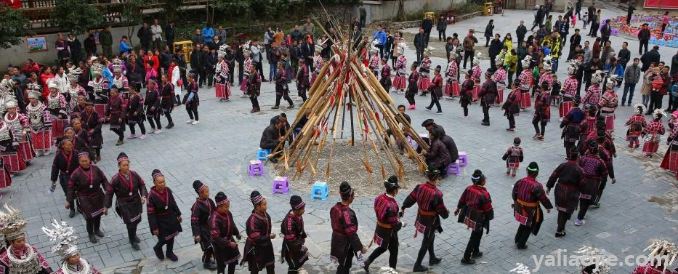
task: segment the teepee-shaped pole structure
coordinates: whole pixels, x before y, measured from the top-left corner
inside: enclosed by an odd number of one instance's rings
[[[359,146],[360,152],[352,157],[356,164],[362,165],[369,174],[375,173],[375,169],[370,160],[375,158],[386,159],[386,163],[395,174],[402,179],[405,174],[401,154],[388,135],[393,136],[397,142],[403,144],[404,154],[416,164],[419,171],[423,172],[426,168],[426,164],[422,157],[408,143],[408,137],[424,150],[429,150],[429,145],[423,141],[405,118],[399,114],[389,93],[383,89],[376,76],[361,61],[359,54],[368,44],[364,41],[354,48],[353,37],[342,36],[342,31],[338,29],[331,35],[321,28],[333,41],[332,51],[334,56],[321,68],[309,91],[309,98],[301,107],[292,125],[292,129],[304,124],[288,148],[276,148],[282,159],[278,165],[283,175],[288,175],[294,166],[294,179],[300,176],[306,171],[310,171],[315,177],[322,171],[325,178],[330,177],[336,142],[344,140],[351,146]],[[384,162],[380,160],[378,172],[384,180],[388,176]],[[325,166],[317,166],[320,155],[326,157]],[[288,130],[285,140],[290,138],[294,130]],[[285,146],[283,142],[278,146]]]

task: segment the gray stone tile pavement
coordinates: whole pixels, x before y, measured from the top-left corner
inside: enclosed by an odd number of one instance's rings
[[[201,89],[200,124],[193,126],[182,123],[188,117],[181,106],[172,114],[178,126],[157,135],[148,135],[147,140],[127,140],[123,146],[117,147],[112,133],[105,129],[103,156],[99,165],[109,177],[116,172],[115,156],[123,150],[130,156],[133,168],[151,185],[150,172],[156,167],[163,171],[184,215],[183,232],[179,235],[176,247],[180,259],[178,263],[160,262],[153,256],[152,247],[156,241],[150,233],[145,219],[139,227],[142,251],[133,251],[127,242],[125,227],[114,213],[102,218],[102,228],[107,236],[94,246],[87,241],[83,220],[79,215],[70,220],[64,207],[64,194],[59,190],[51,194],[47,191],[52,156],[36,158],[24,173],[14,178],[13,186],[0,192],[2,201],[19,207],[29,219],[28,240],[48,257],[53,266],[57,266],[57,258],[49,252],[51,245],[39,228],[54,219],[65,220],[75,227],[80,237],[79,244],[83,256],[106,273],[130,273],[140,267],[143,273],[208,273],[201,269],[199,248],[194,245],[190,235],[189,210],[196,196],[190,184],[197,178],[210,186],[212,195],[222,190],[231,198],[234,217],[241,230],[252,208],[248,199],[250,190],[258,189],[270,199],[269,212],[274,221],[274,231],[279,232],[280,221],[288,209],[289,195],[272,195],[269,191],[273,176],[268,169],[263,177],[247,177],[247,161],[254,158],[261,132],[272,116],[281,112],[269,110],[274,100],[272,83],[264,83],[261,99],[262,113],[250,114],[249,100],[236,96],[228,103],[218,103],[212,89]],[[460,193],[470,182],[469,176],[474,169],[481,168],[488,178],[488,188],[493,197],[496,217],[492,222],[489,235],[484,235],[480,248],[485,254],[476,266],[462,266],[459,262],[470,233],[453,218],[443,221],[444,232],[438,235],[436,241],[437,255],[444,259],[442,264],[432,269],[433,273],[507,273],[520,262],[535,270],[533,255],[548,255],[559,249],[566,249],[568,256],[585,244],[606,250],[617,256],[639,255],[651,238],[663,238],[678,241],[678,192],[675,178],[657,166],[660,159],[646,160],[625,148],[623,123],[633,110],[627,107],[618,109],[616,141],[619,153],[615,161],[618,183],[607,187],[600,209],[592,209],[584,226],[576,228],[569,222],[567,238],[554,239],[556,215],[547,213],[540,235],[530,237],[528,251],[516,250],[512,241],[517,225],[512,217],[510,191],[515,179],[505,177],[501,155],[515,135],[522,138],[527,162],[538,161],[542,171],[538,179],[545,183],[550,172],[565,158],[556,117],[548,124],[545,142],[532,141],[531,112],[521,114],[517,119],[518,131],[510,134],[504,131],[506,121],[497,108],[491,109],[492,127],[480,127],[481,110],[476,104],[471,107],[471,116],[464,118],[457,101],[442,101],[444,114],[436,116],[421,109],[428,97],[417,97],[420,109],[409,112],[418,131],[424,131],[417,124],[432,116],[454,138],[460,150],[470,152],[470,164],[461,176],[447,178],[442,185],[447,206],[453,211]],[[306,243],[312,256],[304,269],[310,273],[329,273],[335,269],[329,259],[329,207],[339,199],[334,188],[328,201],[309,201],[305,217],[309,239]],[[422,237],[413,238],[414,210],[410,209],[403,218],[409,225],[400,232],[401,240],[398,271],[411,271]],[[375,222],[371,197],[360,197],[354,204],[360,223],[359,233],[365,245],[369,242]],[[530,22],[533,16],[527,11],[506,11],[505,16],[493,16],[499,33],[513,32],[520,18]],[[486,24],[487,17],[477,17],[448,27],[448,33],[456,32],[463,35],[470,26],[479,29]],[[577,265],[562,267],[542,267],[538,273],[576,273]],[[294,183],[290,194],[298,194],[308,199],[308,189],[295,187]],[[387,264],[385,254],[373,264],[373,271]],[[628,273],[633,266],[616,266],[612,273]],[[673,49],[661,49],[662,59],[669,62]],[[622,38],[612,37],[613,47],[620,47]],[[274,243],[278,260],[281,241],[277,238]],[[410,189],[404,189],[397,199],[402,202]],[[403,96],[392,93],[398,103],[405,103]],[[565,79],[565,65],[561,63],[560,80]],[[280,272],[286,271],[285,265],[277,263],[275,268]],[[620,10],[606,10],[604,14],[622,14]],[[433,59],[434,65],[444,65],[444,59]],[[637,46],[637,41],[630,41],[632,53]],[[410,61],[415,58],[411,50],[407,54]],[[481,65],[488,68],[489,62],[484,60]],[[286,112],[294,118],[295,110]],[[246,272],[243,267],[237,273]],[[640,99],[637,91],[636,102]]]

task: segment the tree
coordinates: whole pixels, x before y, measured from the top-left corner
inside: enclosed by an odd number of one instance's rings
[[[69,31],[75,34],[81,34],[103,23],[103,16],[95,6],[89,4],[85,1],[79,0],[62,0],[56,1],[56,5],[52,13],[52,18],[54,21],[61,29]]]
[[[182,1],[183,0],[166,0],[163,8],[165,12],[166,18],[167,21],[168,19],[168,22],[173,22],[176,20],[179,8],[181,7]]]
[[[4,5],[0,4],[0,48],[8,48],[14,45],[20,44],[24,36],[30,35],[29,31],[27,31],[29,22],[26,18],[24,18],[21,12],[10,8]]]
[[[127,35],[129,38],[130,45],[133,45],[132,42],[133,39],[131,38],[135,31],[135,27],[143,22],[143,7],[145,3],[145,0],[127,0],[122,6],[121,17],[122,21],[127,27]]]

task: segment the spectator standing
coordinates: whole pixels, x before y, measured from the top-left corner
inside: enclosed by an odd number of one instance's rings
[[[648,43],[650,39],[651,34],[647,23],[643,23],[638,33],[639,45],[639,51],[638,49],[639,55],[641,55],[647,53],[648,49]],[[644,47],[644,52],[643,50]]]
[[[629,107],[631,106],[636,84],[637,84],[640,78],[640,72],[641,72],[639,64],[639,58],[634,58],[632,65],[626,68],[624,74],[624,85],[623,94],[621,102],[621,106],[624,106],[626,101]],[[626,100],[628,93],[628,102]]]
[[[545,15],[544,7],[540,5],[535,14],[534,19],[533,25],[530,30],[533,31],[535,27],[541,27],[543,26],[543,22]]]
[[[379,53],[380,59],[384,58],[384,47],[386,43],[387,37],[386,33],[381,25],[380,25],[375,33],[374,32],[373,39],[377,41],[376,42],[375,46],[379,49]]]
[[[520,46],[524,40],[527,30],[523,20],[521,20],[516,30],[516,34],[518,41],[518,45]]]
[[[314,34],[314,25],[311,20],[310,18],[307,18],[306,22],[303,27],[304,34],[310,34],[312,37]]]
[[[159,23],[158,19],[154,19],[154,23],[151,27],[152,39],[153,48],[157,50],[160,50],[164,48],[162,45],[163,45],[162,41],[163,35],[163,30],[160,24]]]
[[[580,21],[581,19],[581,10],[583,2],[583,0],[577,0],[575,6],[575,14]]]
[[[627,42],[623,42],[622,44],[622,48],[618,53],[617,57],[618,61],[622,66],[625,69],[627,65],[630,60],[630,52],[628,49],[628,44]]]
[[[97,51],[97,48],[95,36],[92,30],[88,35],[84,42],[84,45],[87,56],[88,57],[96,55]]]
[[[254,66],[258,72],[261,78],[262,83],[263,82],[268,81],[264,78],[262,62],[263,60],[261,50],[256,39],[251,42],[250,48],[252,61]]]
[[[394,49],[395,38],[391,33],[391,32],[387,30],[386,33],[387,39],[386,37],[386,42],[384,46],[384,55],[383,59],[387,59],[392,58]],[[311,61],[311,67],[313,62]],[[313,57],[311,54],[311,60],[312,58]],[[395,60],[395,58],[392,59]]]
[[[68,34],[67,44],[69,48],[71,60],[73,64],[77,64],[80,62],[81,58],[82,45],[81,44],[77,37],[71,33],[72,34]]]
[[[641,71],[645,71],[649,68],[652,63],[658,64],[661,58],[660,59],[660,55],[658,52],[658,46],[653,46],[653,49],[647,52],[641,56],[641,58],[642,66]]]
[[[174,52],[174,47],[175,33],[176,31],[174,22],[170,22],[167,26],[166,25],[164,30],[165,36],[165,41],[171,52]]]
[[[432,18],[427,16],[422,22],[421,27],[423,28],[425,37],[425,47],[428,47],[428,43],[429,41],[430,35],[433,25],[433,23]]]
[[[191,40],[194,46],[195,45],[203,43],[203,39],[202,34],[200,29],[199,28],[195,30],[193,35],[192,36]]]
[[[70,54],[68,44],[61,33],[60,32],[57,36],[57,40],[55,42],[55,48],[57,51],[57,58],[59,62],[60,66],[64,66],[66,63],[70,58]]]
[[[439,17],[436,27],[437,25],[438,37],[439,41],[444,41],[447,39],[446,32],[447,25],[447,21],[444,15],[442,15]]]
[[[204,68],[203,58],[201,58],[202,52],[200,46],[200,44],[196,44],[190,56],[190,58],[191,72],[197,75],[201,75],[202,72]],[[197,81],[198,83],[202,83],[204,81],[201,77]]]
[[[110,58],[113,56],[112,50],[112,46],[113,40],[112,35],[110,31],[110,27],[109,26],[105,26],[105,27],[99,34],[99,44],[100,42],[102,48],[103,54],[105,57]]]
[[[147,23],[143,23],[142,27],[137,31],[137,38],[139,39],[142,49],[146,50],[147,52],[150,48],[151,43],[153,35]]]
[[[225,44],[227,40],[227,32],[225,28],[221,25],[219,25],[216,33],[216,37],[220,37],[219,38],[222,44]]]
[[[414,40],[414,44],[416,51],[417,63],[420,63],[423,58],[424,49],[426,48],[426,43],[427,45],[426,38],[426,34],[423,28],[419,28],[419,32],[415,35]]]
[[[479,42],[478,41],[474,36],[474,30],[470,28],[468,35],[464,38],[462,46],[463,46],[464,52],[464,64],[463,68],[466,69],[467,60],[469,60],[473,61],[475,44]]]
[[[604,23],[600,28],[601,38],[601,42],[605,43],[605,42],[609,41],[609,40],[611,33],[610,19],[606,19],[604,22]]]
[[[495,58],[500,52],[503,47],[503,45],[501,41],[500,40],[500,36],[499,34],[495,34],[495,35],[491,42],[488,50],[488,54],[490,59],[490,70],[492,71],[496,70]]]
[[[300,42],[303,38],[304,35],[303,34],[300,29],[299,25],[295,25],[293,30],[290,34],[293,41]]]
[[[662,24],[661,28],[662,36],[664,33],[666,28],[669,23],[670,19],[668,10],[667,12],[666,10],[664,14],[662,17]]]
[[[630,2],[628,2],[627,15],[626,20],[626,24],[629,25],[630,25],[631,19],[633,15],[634,10],[636,9],[634,4],[633,4]]]
[[[202,30],[202,43],[207,43],[212,42],[215,32],[211,25],[211,24],[208,23]]]
[[[488,23],[485,28],[484,35],[486,39],[486,43],[485,47],[489,47],[489,43],[493,35],[493,31],[494,27],[493,23],[493,19],[490,19]]]
[[[134,50],[133,49],[129,43],[128,38],[127,36],[122,36],[122,37],[119,43],[119,52],[121,55],[125,55],[130,53]]]

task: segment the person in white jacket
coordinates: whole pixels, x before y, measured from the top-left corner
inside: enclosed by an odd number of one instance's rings
[[[170,81],[173,85],[174,87],[174,91],[176,99],[176,104],[179,105],[181,104],[181,98],[182,85],[178,84],[181,79],[180,71],[180,67],[177,65],[175,60],[172,60],[170,64]],[[181,83],[184,84],[186,83]]]
[[[57,89],[58,89],[60,93],[65,95],[68,91],[68,86],[70,83],[67,75],[63,67],[59,67],[57,74],[53,77],[52,81],[57,85]]]

